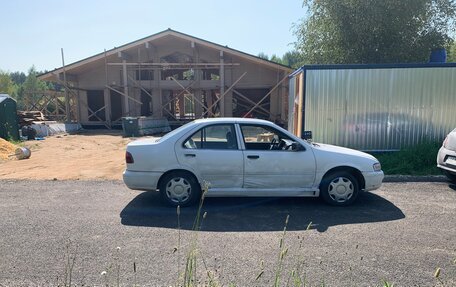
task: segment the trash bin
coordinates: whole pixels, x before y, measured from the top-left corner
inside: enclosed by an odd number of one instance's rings
[[[139,129],[138,118],[132,117],[126,117],[122,118],[122,124],[123,132],[125,137],[138,137],[139,135]]]

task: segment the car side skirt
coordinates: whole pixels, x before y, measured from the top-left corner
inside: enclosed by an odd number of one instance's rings
[[[213,188],[209,189],[206,195],[208,197],[319,197],[319,189],[304,188],[286,189],[279,189],[281,190],[273,189],[248,189],[244,188],[240,189],[222,188]]]

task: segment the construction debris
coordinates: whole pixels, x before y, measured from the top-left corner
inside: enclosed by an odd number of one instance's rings
[[[17,114],[20,128],[21,127],[26,126],[31,124],[36,121],[46,121],[46,119],[43,113],[39,111],[18,111]]]

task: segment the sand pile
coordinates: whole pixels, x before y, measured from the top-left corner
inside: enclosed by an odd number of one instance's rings
[[[7,156],[14,154],[17,147],[9,142],[1,138],[0,139],[0,160],[6,160],[12,158]]]

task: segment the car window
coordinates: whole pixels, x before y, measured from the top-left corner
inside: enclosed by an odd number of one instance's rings
[[[242,124],[241,127],[242,135],[244,143],[246,150],[292,150],[292,145],[295,141],[281,132],[271,127],[263,125],[256,125]]]
[[[199,130],[191,136],[185,141],[183,145],[185,148],[192,149],[238,149],[236,134],[235,130],[233,125],[229,124],[226,125],[220,124],[216,125],[211,125]]]
[[[170,132],[169,132],[157,140],[157,142],[161,142],[166,140],[167,139],[172,137],[177,134],[183,130],[187,129],[190,126],[195,124],[194,120],[193,122],[191,122],[179,127],[180,128],[175,129]]]

